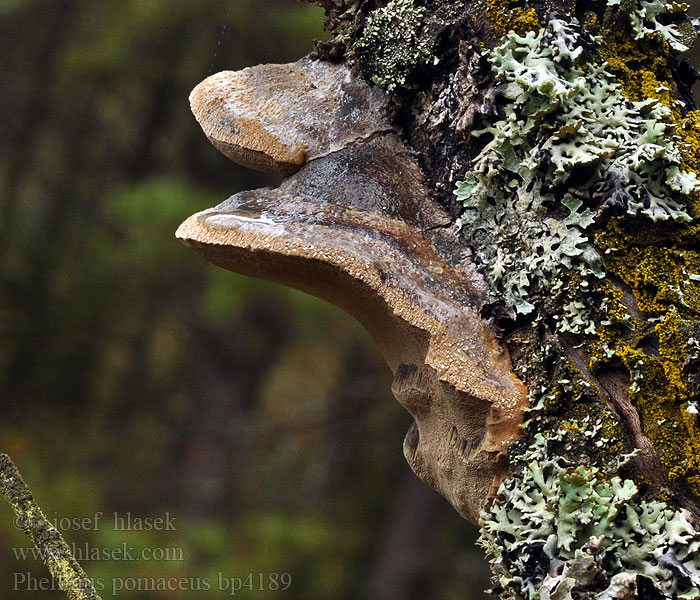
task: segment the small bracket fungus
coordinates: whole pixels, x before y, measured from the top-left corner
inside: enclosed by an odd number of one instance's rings
[[[295,63],[262,65],[235,72],[225,71],[207,78],[192,91],[190,98],[192,111],[212,144],[231,160],[253,169],[280,175],[292,174],[308,161],[336,150],[354,141],[362,140],[379,131],[389,131],[393,129],[383,94],[378,90],[369,88],[351,75],[346,68],[305,58]]]
[[[201,84],[192,94],[193,110],[213,144],[236,162],[281,174],[301,168],[277,189],[267,188],[236,194],[217,207],[193,215],[180,226],[176,236],[211,262],[230,270],[287,284],[339,305],[359,320],[373,334],[395,376],[393,393],[416,420],[404,443],[405,455],[417,475],[445,496],[464,517],[475,522],[507,472],[506,448],[519,435],[526,392],[512,370],[509,356],[478,311],[486,296],[486,284],[475,269],[446,212],[430,196],[417,165],[391,125],[388,102],[346,68],[306,58],[292,65],[271,65],[216,75]]]

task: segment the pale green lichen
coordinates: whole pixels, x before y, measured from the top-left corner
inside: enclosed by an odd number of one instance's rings
[[[6,454],[0,454],[0,492],[10,504],[15,514],[15,526],[19,525],[31,538],[54,579],[70,600],[100,600],[92,583],[73,556],[68,545],[55,527],[47,520],[13,462]]]
[[[465,207],[459,221],[464,236],[478,255],[491,284],[494,298],[502,301],[512,317],[534,311],[538,295],[551,294],[564,271],[573,270],[587,276],[602,276],[601,261],[587,231],[606,206],[615,206],[630,215],[643,215],[655,221],[691,221],[682,197],[700,188],[696,174],[680,170],[681,158],[668,118],[669,110],[654,100],[628,102],[603,61],[581,61],[584,45],[593,43],[578,26],[553,18],[546,28],[522,36],[512,32],[486,56],[501,87],[498,94],[504,101],[502,118],[471,135],[490,137],[455,192]],[[559,313],[560,331],[590,332],[590,319],[580,312],[585,308],[570,298],[561,298],[569,310]]]
[[[675,51],[682,52],[688,50],[695,38],[695,32],[693,27],[695,20],[682,23],[664,23],[657,18],[661,15],[667,16],[682,14],[688,10],[689,5],[685,3],[671,2],[664,2],[660,0],[637,0],[634,4],[634,9],[629,12],[630,21],[634,31],[636,41],[647,36],[660,35]],[[621,5],[621,0],[607,0],[607,6],[617,6]]]
[[[686,194],[700,187],[695,175],[680,170],[680,154],[669,131],[666,108],[653,101],[629,103],[603,64],[576,65],[583,49],[580,29],[555,19],[544,29],[521,36],[512,32],[488,57],[496,76],[505,86],[501,93],[506,102],[502,119],[472,135],[492,135],[456,192],[466,208],[459,221],[468,241],[476,248],[490,281],[514,316],[535,309],[530,299],[557,280],[562,269],[572,269],[601,275],[600,259],[585,232],[594,222],[595,214],[584,202],[598,210],[604,202],[621,204],[629,215],[643,214],[654,220],[691,220],[675,192]],[[561,318],[566,328],[577,331],[585,320],[576,314],[572,319]],[[563,195],[555,189],[563,185],[568,187]],[[591,204],[591,190],[600,200]]]
[[[420,28],[425,11],[424,7],[415,7],[412,0],[392,0],[385,7],[378,9],[371,14],[362,36],[352,49],[351,57],[364,62],[375,61],[372,78],[372,82],[392,93],[399,87],[406,85],[408,78],[417,65],[428,60],[432,49],[420,40]],[[381,56],[383,60],[375,60]]]
[[[700,532],[693,526],[684,512],[673,510],[665,502],[641,500],[638,486],[631,480],[608,474],[595,467],[574,465],[555,450],[556,444],[567,444],[567,432],[560,428],[547,436],[537,434],[528,450],[521,456],[525,468],[502,484],[494,505],[483,517],[480,543],[486,550],[494,570],[494,591],[511,600],[573,600],[600,600],[616,598],[637,598],[632,587],[622,594],[622,581],[633,582],[639,575],[647,578],[664,598],[690,599],[700,597]],[[607,442],[600,434],[601,425],[586,423],[579,428],[588,436]]]

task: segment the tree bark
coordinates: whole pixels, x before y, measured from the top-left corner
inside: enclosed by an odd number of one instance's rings
[[[335,302],[364,323],[377,340],[395,374],[394,394],[416,419],[403,448],[414,472],[445,496],[464,517],[480,522],[482,543],[493,566],[494,594],[516,599],[700,598],[700,407],[700,257],[697,240],[700,211],[700,114],[690,92],[697,73],[682,57],[697,29],[683,5],[656,0],[530,1],[321,0],[334,40],[317,44],[316,55],[287,67],[269,66],[205,82],[192,93],[193,108],[209,139],[231,158],[255,168],[292,175],[279,189],[244,193],[185,222],[177,235],[208,259],[229,269],[281,281]]]

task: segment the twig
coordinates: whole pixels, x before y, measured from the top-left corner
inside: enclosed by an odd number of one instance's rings
[[[33,540],[51,574],[70,600],[101,600],[91,582],[72,554],[67,544],[57,529],[47,521],[13,462],[6,454],[0,454],[0,491],[13,508],[19,525]]]

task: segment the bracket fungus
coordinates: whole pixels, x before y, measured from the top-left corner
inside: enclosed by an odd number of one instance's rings
[[[292,64],[267,64],[235,72],[225,71],[207,78],[192,91],[190,98],[192,111],[212,144],[231,160],[256,170],[284,176],[293,173],[308,161],[342,148],[351,142],[364,139],[378,132],[392,129],[387,105],[382,92],[368,87],[342,66],[304,58]]]
[[[509,355],[479,311],[487,296],[487,284],[474,267],[468,250],[460,241],[449,216],[431,197],[418,166],[392,123],[390,108],[382,93],[363,82],[348,67],[305,58],[291,65],[266,65],[214,75],[196,87],[190,98],[194,113],[210,141],[229,158],[244,165],[274,174],[292,175],[278,187],[238,193],[216,207],[194,214],[179,227],[177,237],[207,260],[232,271],[289,285],[338,305],[360,321],[374,337],[394,374],[393,394],[415,419],[404,441],[404,454],[417,475],[447,498],[461,515],[475,523],[507,473],[506,448],[518,437],[528,394],[513,371]]]

